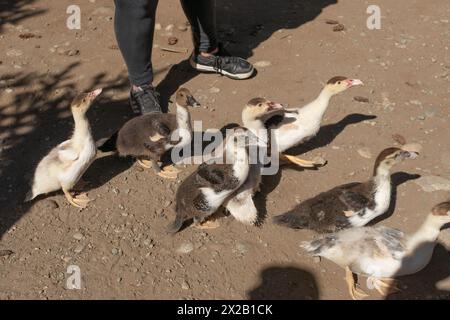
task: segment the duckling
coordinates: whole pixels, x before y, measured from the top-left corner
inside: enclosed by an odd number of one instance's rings
[[[254,204],[253,199],[254,194],[259,191],[259,187],[261,182],[261,172],[263,164],[259,161],[252,161],[247,179],[226,203],[225,207],[236,220],[246,224],[255,224],[258,217],[258,211]],[[285,112],[284,108],[281,104],[275,103],[264,98],[252,98],[245,106],[242,112],[242,117],[243,125],[257,137],[257,141],[256,145],[261,148],[266,148],[268,153],[270,153],[270,131],[266,130],[265,123],[275,117],[283,116]]]
[[[201,224],[223,204],[227,197],[241,186],[247,178],[249,170],[248,143],[248,134],[245,128],[238,127],[231,130],[233,132],[226,137],[225,146],[225,163],[221,163],[212,158],[212,161],[202,163],[197,170],[187,177],[178,188],[176,195],[176,219],[168,228],[168,233],[177,233],[182,227],[184,222],[193,218],[194,222],[197,226]]]
[[[319,132],[320,127],[323,116],[329,105],[330,99],[335,95],[355,86],[363,85],[362,81],[358,79],[351,79],[341,76],[336,76],[329,80],[316,99],[304,106],[299,108],[288,108],[283,120],[279,123],[272,126],[279,151],[281,153],[280,160],[284,162],[291,162],[299,166],[308,168],[320,166],[325,164],[323,159],[316,161],[307,161],[294,156],[284,154],[283,152],[312,138]]]
[[[200,106],[188,89],[184,88],[180,88],[176,94],[176,114],[146,114],[129,120],[119,131],[116,144],[117,150],[120,156],[132,156],[137,158],[137,162],[142,166],[146,168],[153,168],[158,175],[164,178],[175,179],[178,174],[178,170],[171,165],[162,169],[158,163],[166,152],[174,148],[182,148],[191,143],[192,135],[191,121],[188,107],[196,107]],[[174,138],[175,133],[178,133],[179,138]]]
[[[415,273],[426,267],[432,256],[440,230],[445,224],[450,223],[450,202],[444,202],[435,206],[422,225],[414,234],[408,235],[397,229],[382,226],[370,227],[362,227],[345,230],[332,234],[325,235],[316,240],[302,243],[302,247],[315,256],[323,257],[346,269],[346,280],[350,294],[353,299],[361,299],[369,295],[356,286],[354,274],[368,277],[367,285],[370,289],[374,288],[384,296],[397,290],[394,278]]]
[[[274,223],[291,228],[298,229],[312,229],[318,232],[334,232],[344,228],[364,226],[370,221],[382,214],[389,208],[391,196],[391,182],[390,171],[392,167],[406,159],[412,159],[416,158],[418,154],[417,150],[407,150],[393,147],[383,150],[376,159],[372,178],[364,183],[350,183],[339,186],[322,193],[299,204],[294,208],[286,213],[280,215],[273,218]]]
[[[35,171],[33,180],[30,191],[26,197],[25,201],[30,201],[39,195],[44,194],[62,189],[69,203],[80,208],[85,208],[91,200],[84,194],[81,194],[75,197],[71,195],[70,191],[75,185],[96,157],[96,147],[91,133],[91,129],[87,118],[86,113],[97,97],[102,91],[102,89],[98,89],[88,93],[83,93],[76,96],[71,105],[71,109],[75,124],[74,132],[71,138],[63,142],[51,150],[49,154],[40,161]]]

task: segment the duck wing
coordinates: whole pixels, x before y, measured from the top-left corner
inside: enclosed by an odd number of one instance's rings
[[[75,149],[71,148],[70,141],[71,140],[69,140],[62,143],[57,147],[57,151],[58,157],[61,162],[72,162],[78,159],[79,155],[79,154]]]
[[[401,230],[396,229],[383,226],[378,226],[374,228],[379,235],[374,238],[382,254],[389,256],[397,260],[401,260],[406,252],[405,235]]]
[[[226,180],[226,171],[224,171],[224,165],[214,164],[202,163],[199,167],[196,174],[196,181],[202,184],[206,184],[218,186],[223,184]]]

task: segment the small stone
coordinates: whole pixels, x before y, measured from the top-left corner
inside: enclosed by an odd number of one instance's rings
[[[164,208],[168,208],[172,203],[172,201],[168,200],[166,200],[163,205]]]
[[[68,50],[66,53],[66,55],[71,56],[75,56],[79,55],[80,51],[77,49],[70,49],[72,50]]]
[[[17,49],[11,49],[7,51],[6,54],[9,57],[18,57],[23,55],[23,52],[21,50]]]
[[[185,280],[184,280],[181,285],[181,288],[184,290],[189,290],[190,288],[190,287],[189,283]]]
[[[371,101],[368,98],[360,96],[355,96],[354,99],[355,101],[363,103],[368,103]]]
[[[115,248],[114,247],[111,251],[112,255],[116,256],[117,255],[119,254],[119,249]]]
[[[438,176],[425,176],[418,179],[414,180],[415,183],[419,185],[422,189],[422,190],[426,192],[441,191],[450,191],[450,179]]]
[[[13,89],[9,88],[8,88],[4,91],[7,93],[12,93],[13,91]]]
[[[313,257],[314,264],[315,263],[320,263],[321,261],[321,257],[320,256],[317,256]]]
[[[172,36],[168,38],[168,44],[170,45],[174,45],[178,42],[178,38],[177,38],[173,36]]]
[[[336,20],[329,19],[325,20],[325,22],[326,24],[335,25],[340,23]]]
[[[172,24],[170,24],[165,27],[165,31],[169,31],[169,32],[173,30],[174,29],[174,25]]]
[[[81,253],[83,251],[84,247],[84,246],[80,244],[81,245],[77,245],[74,250],[75,253]]]
[[[187,31],[188,29],[188,28],[187,24],[180,24],[182,25],[178,25],[177,28],[178,30],[183,31]]]
[[[177,253],[182,254],[187,254],[193,251],[194,249],[194,247],[192,243],[188,242],[189,243],[183,243],[176,251]]]
[[[211,87],[209,90],[210,93],[219,93],[220,91],[220,89],[216,87]]]
[[[78,232],[79,233],[75,233],[73,236],[74,239],[78,240],[78,241],[83,239],[84,238],[83,234],[82,234]]]
[[[161,30],[162,28],[161,24],[160,23],[156,23],[155,26],[155,30]]]
[[[371,159],[372,157],[372,155],[370,149],[366,147],[364,147],[357,150],[357,151],[360,156],[367,159]]]
[[[420,115],[416,118],[419,120],[424,120],[427,118],[423,115]]]
[[[333,29],[334,32],[338,32],[343,31],[345,30],[345,26],[342,24],[338,24],[334,26]]]
[[[263,61],[258,61],[254,63],[254,65],[255,67],[264,68],[272,65],[270,61],[261,60]]]

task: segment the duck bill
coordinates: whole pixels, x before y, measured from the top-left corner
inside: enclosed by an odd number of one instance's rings
[[[96,99],[102,92],[102,89],[100,88],[98,89],[97,89],[88,93],[88,98],[92,101]]]
[[[187,99],[188,105],[194,108],[197,108],[201,106],[201,104],[192,96],[188,96]]]
[[[349,79],[345,81],[347,82],[347,87],[350,88],[356,86],[361,86],[365,84],[360,80],[358,79]]]
[[[267,111],[279,110],[284,109],[284,106],[282,104],[270,101],[268,105],[269,105],[269,107]]]
[[[419,153],[418,152],[410,151],[403,151],[402,154],[401,153],[403,159],[416,159],[419,155]]]

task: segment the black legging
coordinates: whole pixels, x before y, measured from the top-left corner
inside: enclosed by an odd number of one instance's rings
[[[156,11],[158,0],[115,0],[115,32],[119,47],[128,69],[130,82],[134,85],[138,86],[152,83],[153,79],[153,74],[151,58]],[[195,52],[209,52],[217,48],[216,29],[215,0],[181,0],[182,7],[191,25],[193,37]]]

